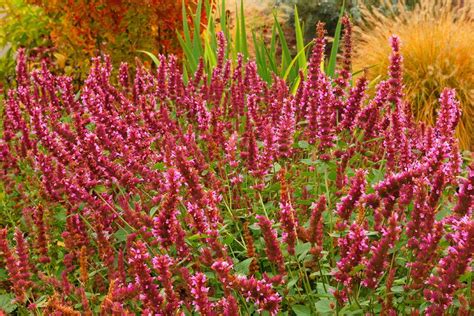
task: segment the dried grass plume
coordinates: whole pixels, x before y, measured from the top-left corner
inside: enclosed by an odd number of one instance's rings
[[[403,2],[396,4],[385,2],[385,14],[365,7],[361,8],[362,22],[354,28],[356,37],[355,44],[354,71],[372,66],[368,72],[369,79],[386,77],[386,72],[390,50],[388,38],[393,34],[399,35],[402,42],[401,52],[404,57],[404,76],[405,90],[408,100],[411,104],[413,113],[416,119],[424,121],[430,124],[434,124],[439,104],[438,99],[444,87],[456,88],[457,98],[461,101],[462,117],[456,133],[462,149],[474,150],[474,28],[473,3],[469,1],[458,2],[450,0],[422,0],[413,10],[407,9]]]

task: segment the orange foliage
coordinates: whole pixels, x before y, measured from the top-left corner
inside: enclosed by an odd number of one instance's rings
[[[87,64],[90,57],[103,53],[110,54],[113,62],[126,61],[132,61],[138,55],[137,50],[147,50],[155,54],[162,53],[182,54],[175,32],[181,32],[182,22],[182,0],[39,0],[27,0],[32,4],[42,7],[53,20],[51,37],[58,53],[59,64],[82,68],[81,62]],[[196,5],[196,0],[184,0],[185,6],[193,11]]]

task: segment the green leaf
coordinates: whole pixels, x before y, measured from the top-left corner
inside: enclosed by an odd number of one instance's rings
[[[157,162],[159,163],[154,164],[152,168],[153,170],[157,170],[161,171],[165,170],[165,164],[161,162]]]
[[[307,158],[308,159],[303,159],[300,161],[304,164],[309,165],[317,165],[318,163],[317,159],[316,161],[315,161],[311,159]]]
[[[9,293],[5,294],[0,295],[0,309],[9,314],[16,310],[17,309],[17,305],[13,303],[15,297],[13,294]]]
[[[235,27],[234,50],[231,52],[233,53],[232,56],[233,60],[236,60],[237,58],[237,53],[241,51],[241,47],[240,40],[241,39],[240,32],[240,25],[239,12],[237,7],[237,3],[236,2],[235,13]]]
[[[205,234],[195,234],[191,236],[187,238],[186,237],[187,241],[192,241],[199,240],[204,238],[208,238],[212,237],[212,236]]]
[[[254,31],[252,31],[252,36],[253,42],[255,49],[255,57],[257,65],[257,69],[259,74],[265,82],[270,82],[271,79],[269,74],[268,71],[265,54],[265,43],[262,41],[257,41],[256,36]]]
[[[276,64],[275,56],[276,54],[276,45],[277,33],[275,23],[272,28],[272,33],[270,49],[270,56],[272,56],[271,60]]]
[[[472,271],[467,271],[469,272],[465,272],[459,279],[460,282],[465,282],[471,279],[474,275]]]
[[[5,281],[8,279],[8,275],[6,270],[2,268],[0,270],[0,282]]]
[[[311,248],[311,243],[308,242],[304,243],[298,242],[295,248],[295,252],[296,256],[305,255],[308,253]]]
[[[182,1],[182,7],[183,31],[185,44],[189,45],[191,42],[190,34],[187,16],[185,1],[183,0]]]
[[[323,295],[333,295],[329,293],[332,293],[335,289],[335,288],[327,284],[325,284],[321,282],[317,282],[316,286],[318,294],[319,293],[326,293]],[[317,272],[316,275],[318,275],[321,273]],[[331,275],[331,273],[328,274]]]
[[[292,86],[291,92],[294,96],[295,95],[298,89],[300,82],[301,84],[301,80],[300,76],[297,76],[295,81]]]
[[[209,36],[205,36],[204,42],[205,40],[205,46],[204,57],[207,63],[211,69],[215,67],[217,63],[216,50],[212,48],[211,43]]]
[[[177,37],[186,58],[186,60],[185,64],[188,68],[191,73],[194,73],[197,68],[197,61],[194,56],[191,45],[186,44],[185,40],[184,40],[180,34],[177,34]]]
[[[345,1],[343,1],[340,12],[339,17],[334,36],[333,44],[331,50],[330,56],[327,69],[326,74],[331,77],[334,78],[335,74],[335,70],[337,58],[337,53],[338,55],[340,37],[341,33],[342,20],[343,14],[344,16]]]
[[[356,265],[353,269],[351,273],[355,274],[356,273],[365,269],[366,266],[363,264],[358,264],[360,265]]]
[[[404,286],[399,285],[397,286],[392,286],[391,291],[395,293],[401,293],[405,292]]]
[[[322,314],[326,314],[334,312],[333,311],[332,307],[331,309],[331,303],[333,302],[327,299],[322,299],[315,303],[315,305],[316,311]]]
[[[272,49],[270,49],[270,52],[264,45],[263,49],[264,48],[265,53],[267,56],[269,64],[269,68],[270,67],[272,72],[276,74],[278,73],[278,70],[276,64],[276,60],[275,53],[272,53]]]
[[[226,7],[225,0],[222,0],[221,4],[220,2],[221,8],[220,19],[221,29],[225,34],[228,41],[229,39],[229,38],[227,22]]]
[[[301,316],[312,315],[311,310],[308,306],[302,305],[293,305],[292,308],[293,311],[297,316]]]
[[[295,277],[291,279],[287,284],[287,289],[291,289],[299,280],[299,278],[297,277]]]
[[[225,238],[223,243],[226,245],[228,245],[228,246],[232,244],[234,241],[235,240],[233,236],[231,235],[230,235]]]
[[[309,147],[309,143],[306,141],[303,140],[298,142],[298,147],[302,149],[307,149]]]
[[[107,191],[107,189],[105,185],[99,185],[95,186],[93,190],[97,193],[103,193]]]
[[[250,265],[254,259],[255,258],[249,258],[247,259],[236,264],[235,263],[234,270],[239,274],[246,275],[249,273],[249,269]]]
[[[150,211],[150,217],[153,217],[156,212],[157,211],[159,207],[157,206],[155,206],[151,208]]]
[[[129,231],[124,228],[121,228],[118,230],[113,234],[116,239],[120,242],[122,242],[126,241],[129,234]]]
[[[281,165],[277,162],[275,162],[273,166],[273,171],[274,173],[278,173],[281,169]]]
[[[65,223],[66,221],[67,213],[65,209],[61,209],[56,212],[55,213],[54,217],[58,223],[56,224]]]
[[[208,18],[208,25],[206,30],[205,30],[209,37],[210,43],[210,45],[213,50],[214,54],[216,54],[217,50],[217,40],[215,28],[215,23],[213,18]],[[206,7],[210,7],[207,10],[207,17],[210,17],[212,13],[212,10],[208,0],[206,0]]]

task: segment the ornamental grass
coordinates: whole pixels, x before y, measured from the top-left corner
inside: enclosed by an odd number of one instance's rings
[[[412,9],[408,8],[403,1],[393,4],[389,1],[385,2],[384,12],[362,6],[361,11],[363,22],[355,28],[357,40],[355,47],[354,69],[362,69],[369,66],[368,75],[369,79],[380,78],[385,78],[385,70],[388,65],[387,55],[391,51],[386,38],[392,34],[397,34],[403,43],[401,50],[404,60],[404,84],[407,102],[410,103],[414,118],[425,122],[431,125],[435,123],[439,106],[438,100],[444,88],[449,87],[455,89],[462,111],[462,115],[456,133],[462,149],[474,150],[474,59],[471,54],[474,48],[474,24],[473,7],[471,1],[463,1],[459,2],[446,0],[422,0]]]

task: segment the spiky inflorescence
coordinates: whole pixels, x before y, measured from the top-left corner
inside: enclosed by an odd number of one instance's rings
[[[282,299],[280,295],[273,290],[271,284],[263,280],[258,280],[253,277],[247,278],[238,276],[236,282],[238,287],[242,294],[246,299],[252,299],[258,307],[258,311],[267,310],[272,316],[277,315],[279,308],[280,303]]]
[[[354,209],[356,204],[360,198],[365,192],[365,190],[367,183],[365,178],[367,173],[365,170],[360,169],[356,171],[356,175],[353,177],[350,190],[347,195],[342,198],[340,203],[338,203],[336,207],[336,211],[338,215],[343,221],[348,221]]]
[[[26,293],[28,288],[31,287],[32,282],[30,280],[30,267],[28,247],[24,239],[22,232],[16,229],[15,234],[16,243],[15,254],[9,246],[7,238],[7,229],[0,229],[0,250],[2,253],[2,257],[5,261],[8,274],[13,285],[13,292],[15,293],[16,299],[19,303],[23,303],[26,299]]]
[[[287,243],[288,250],[289,254],[295,255],[295,247],[297,239],[297,220],[296,213],[293,207],[289,201],[284,202],[280,203],[280,221],[283,227],[284,232],[283,235],[283,241]]]
[[[318,116],[319,106],[322,102],[322,96],[326,97],[329,96],[329,91],[323,95],[319,92],[320,81],[325,78],[321,71],[321,64],[324,59],[324,52],[326,45],[324,23],[319,22],[317,26],[317,35],[308,66],[308,78],[307,82],[308,90],[308,110],[306,114],[309,128],[308,133],[310,143],[315,143],[318,135]],[[331,106],[329,103],[327,107]]]
[[[344,27],[343,38],[343,47],[342,68],[338,72],[338,76],[335,81],[339,88],[337,91],[336,95],[341,96],[343,95],[344,91],[349,85],[349,79],[351,78],[352,58],[352,25],[349,18],[346,14],[342,19],[342,23]]]
[[[474,250],[474,221],[467,221],[461,220],[457,226],[452,238],[454,245],[448,248],[448,253],[439,263],[436,269],[438,273],[430,277],[427,283],[430,288],[424,291],[425,298],[432,303],[427,309],[427,315],[440,315],[444,313],[452,302],[454,292],[461,286],[458,277],[464,273],[468,268],[473,256]]]
[[[363,257],[369,249],[368,242],[367,231],[360,225],[355,223],[351,225],[348,234],[342,238],[339,238],[338,243],[341,258],[337,263],[337,270],[334,275],[336,279],[347,287],[350,287],[354,279],[352,271],[361,261]]]
[[[196,273],[196,275],[192,276],[191,275],[189,287],[191,288],[191,293],[193,296],[193,302],[195,305],[195,309],[203,315],[212,315],[211,310],[211,306],[208,295],[209,289],[207,286],[207,280],[206,276],[202,273]]]
[[[365,264],[365,277],[361,284],[369,288],[375,288],[380,277],[386,268],[387,268],[390,257],[388,253],[389,249],[393,247],[398,237],[401,230],[398,221],[398,217],[395,212],[389,219],[388,227],[382,229],[382,234],[381,239],[373,243],[370,248],[370,259],[365,259],[364,266]]]
[[[280,273],[285,274],[285,267],[284,262],[276,232],[272,227],[272,223],[267,217],[258,215],[257,219],[261,228],[263,237],[265,241],[266,247],[266,251],[268,259],[272,262],[275,263]]]
[[[461,180],[459,191],[457,194],[457,202],[453,210],[457,215],[463,216],[468,213],[474,211],[474,165],[470,165],[469,171],[468,178],[464,180]]]
[[[363,77],[358,79],[356,84],[354,88],[352,88],[348,99],[345,103],[342,109],[342,120],[340,123],[339,128],[343,128],[352,129],[356,124],[356,118],[360,111],[365,94],[365,92],[368,83],[366,78]]]

